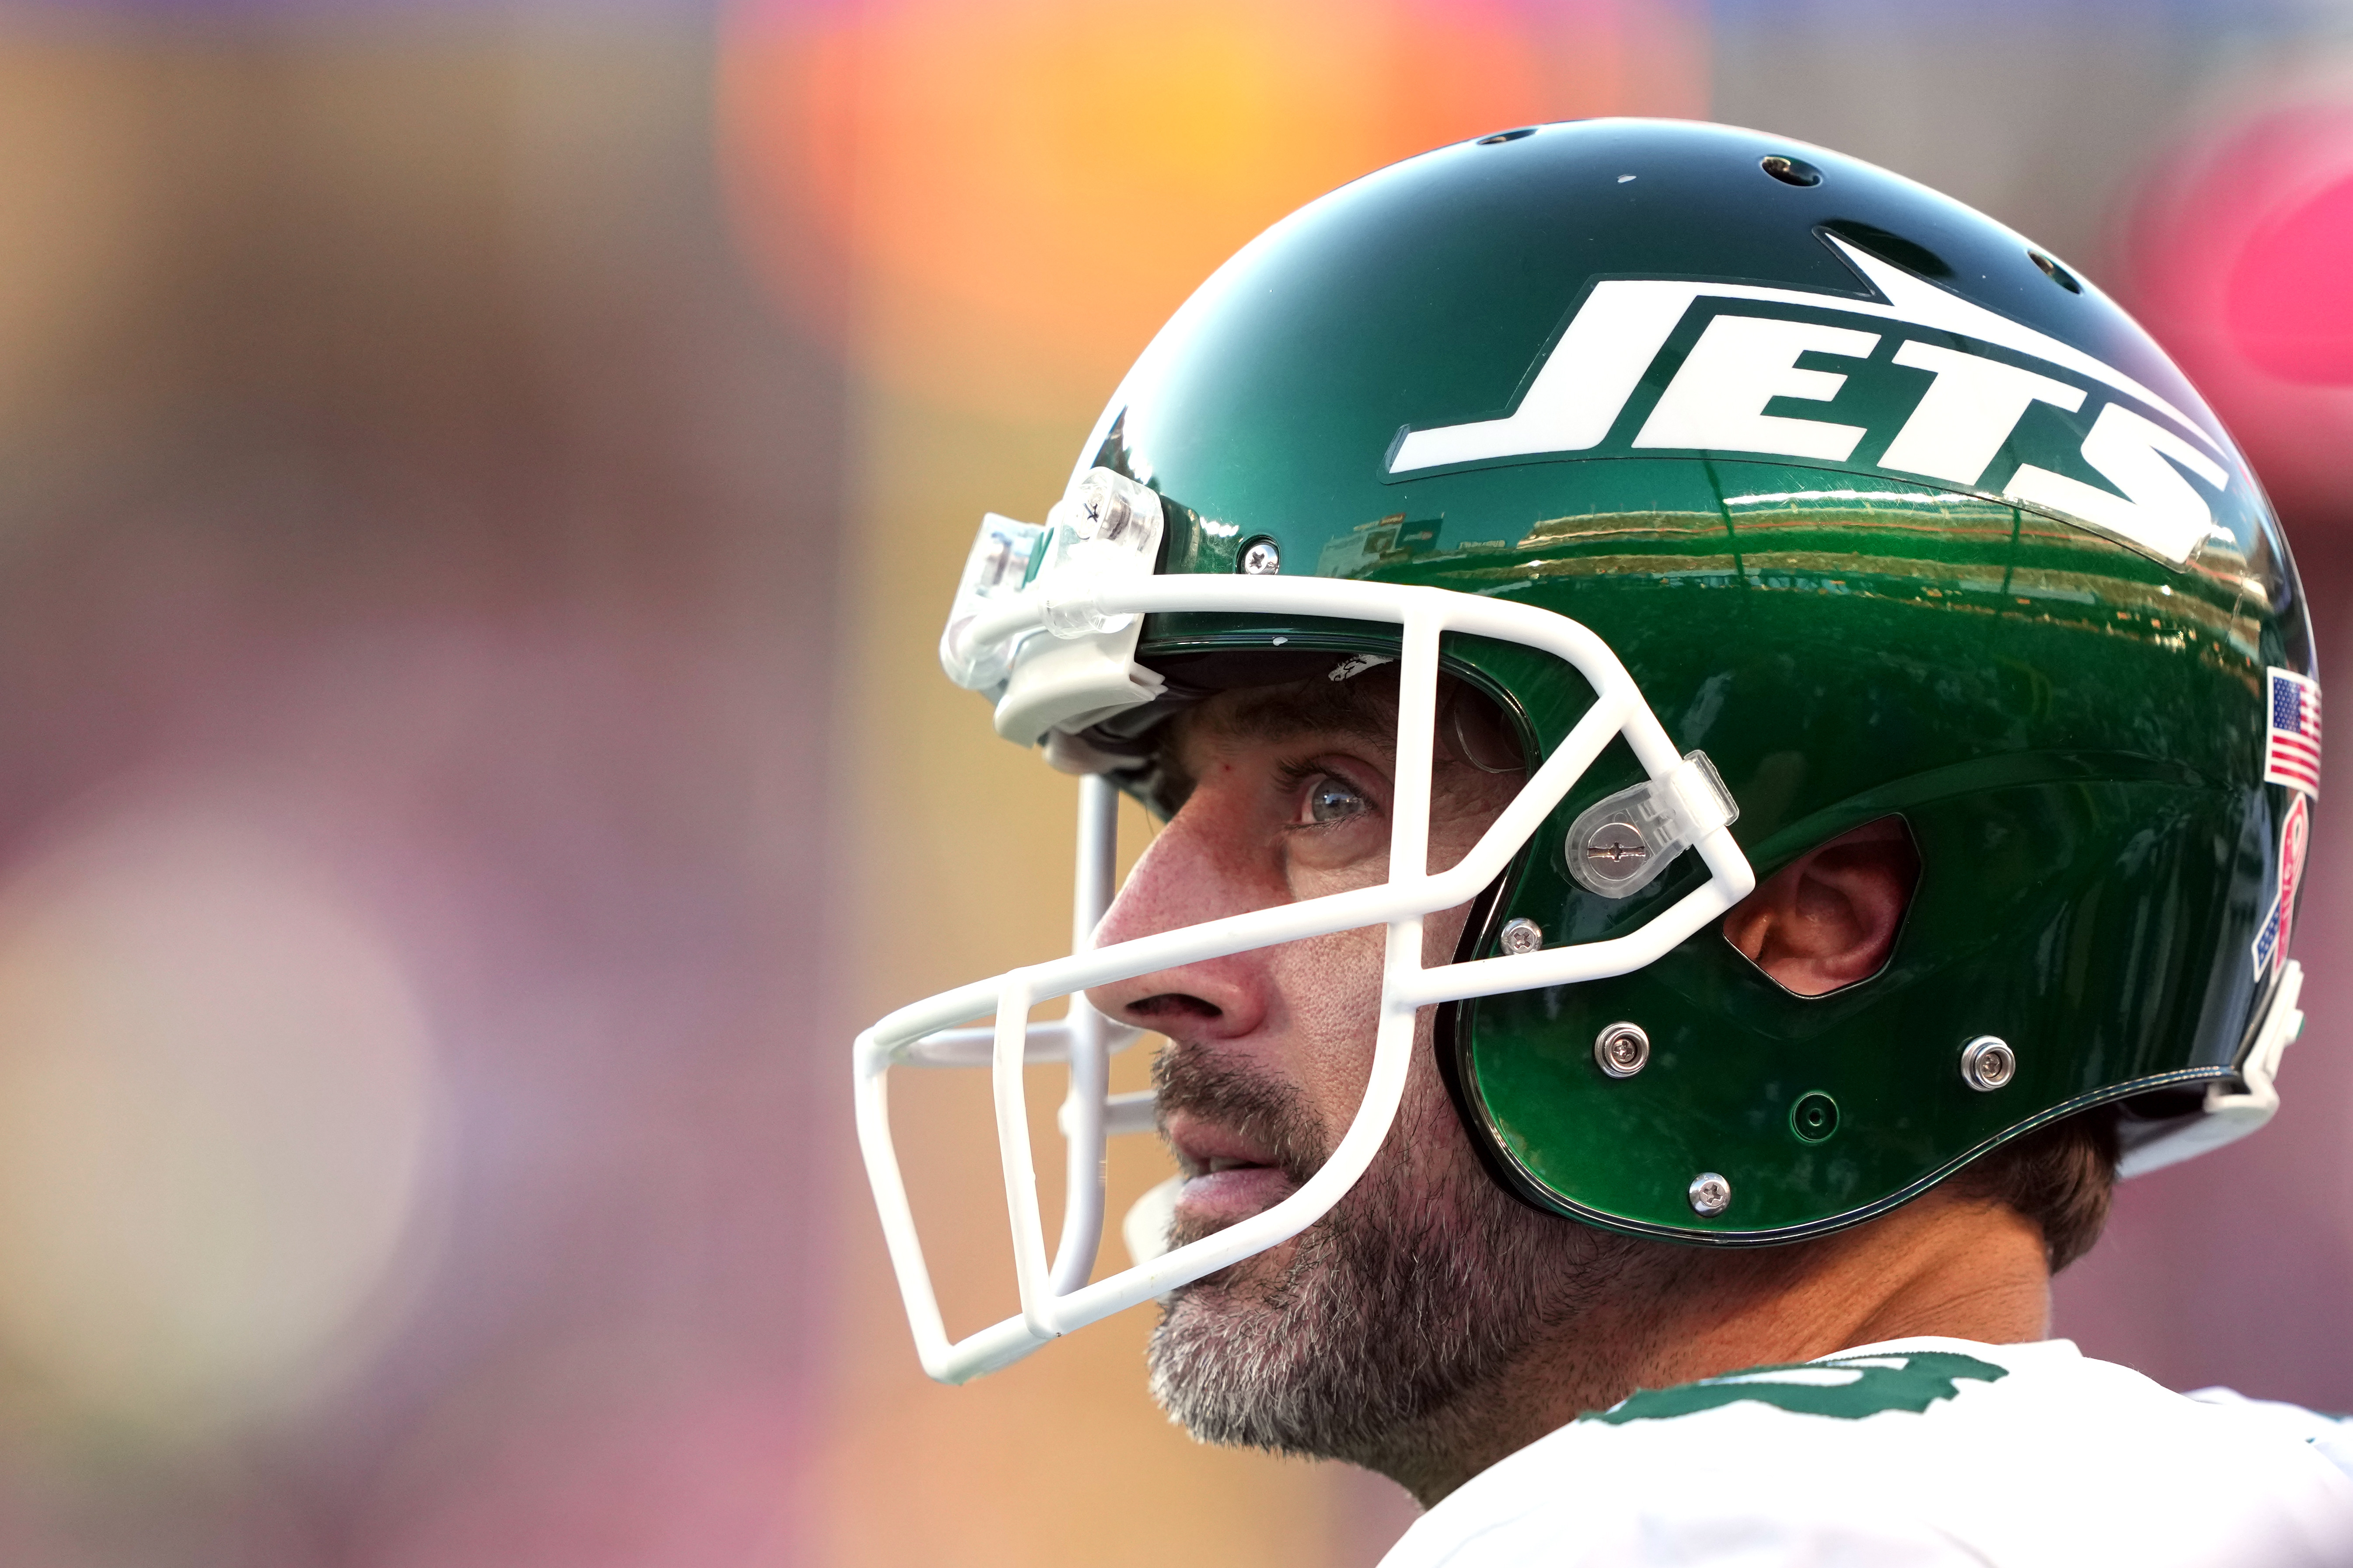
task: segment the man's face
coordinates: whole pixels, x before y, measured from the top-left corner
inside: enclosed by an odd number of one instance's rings
[[[1152,1343],[1154,1391],[1198,1437],[1366,1462],[1388,1458],[1488,1382],[1540,1331],[1559,1322],[1626,1249],[1611,1237],[1535,1213],[1504,1195],[1481,1171],[1436,1071],[1426,1009],[1399,1116],[1373,1167],[1330,1214],[1293,1240],[1175,1292]],[[1370,1069],[1381,987],[1383,931],[1374,928],[1322,936],[1147,974],[1091,994],[1103,1010],[1162,1033],[1170,1043],[1155,1068],[1164,1126],[1185,1174],[1173,1239],[1189,1241],[1276,1204],[1318,1168],[1355,1117]],[[1103,944],[1387,880],[1393,793],[1395,684],[1393,666],[1343,684],[1324,679],[1219,696],[1174,721],[1164,755],[1178,809],[1140,860],[1098,934]],[[1518,788],[1523,773],[1492,769],[1511,749],[1492,712],[1471,692],[1444,694],[1430,817],[1430,870],[1458,863]],[[1424,963],[1451,960],[1468,906],[1427,920]]]

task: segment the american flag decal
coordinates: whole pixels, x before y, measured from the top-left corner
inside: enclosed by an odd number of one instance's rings
[[[2281,784],[2316,797],[2320,783],[2321,695],[2317,681],[2286,669],[2273,668],[2267,669],[2268,703],[2263,781]]]

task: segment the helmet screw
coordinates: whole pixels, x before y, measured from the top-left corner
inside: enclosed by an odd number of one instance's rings
[[[1647,1033],[1639,1025],[1621,1021],[1607,1026],[1597,1037],[1594,1049],[1596,1062],[1606,1075],[1619,1079],[1630,1078],[1641,1072],[1647,1064],[1651,1047]]]
[[[1252,542],[1244,548],[1240,556],[1239,570],[1242,574],[1254,575],[1276,574],[1280,572],[1281,561],[1279,547],[1273,540],[1261,538]]]
[[[1690,1205],[1695,1213],[1704,1217],[1713,1217],[1724,1214],[1731,1204],[1731,1190],[1728,1181],[1719,1173],[1709,1172],[1701,1173],[1693,1179],[1688,1189]]]
[[[1622,821],[1605,821],[1594,828],[1584,846],[1584,858],[1588,871],[1609,883],[1628,880],[1641,870],[1650,858],[1650,848],[1638,826]]]
[[[1981,1036],[1971,1040],[1961,1049],[1961,1071],[1964,1081],[1971,1088],[1982,1091],[1996,1091],[2010,1083],[2015,1076],[2017,1062],[2014,1051],[2005,1041],[1992,1036]]]
[[[1516,917],[1505,922],[1500,932],[1500,944],[1504,952],[1514,955],[1524,954],[1539,950],[1544,943],[1544,934],[1538,923],[1524,917]]]

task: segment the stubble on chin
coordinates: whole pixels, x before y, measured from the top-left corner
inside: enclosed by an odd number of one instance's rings
[[[1410,1095],[1373,1167],[1330,1213],[1291,1242],[1173,1292],[1149,1345],[1152,1393],[1169,1415],[1201,1441],[1353,1462],[1396,1475],[1415,1466],[1414,1455],[1456,1443],[1494,1399],[1508,1399],[1506,1373],[1535,1343],[1579,1318],[1632,1261],[1634,1243],[1527,1208],[1486,1177],[1443,1095]],[[1328,1149],[1312,1114],[1282,1087],[1226,1070],[1174,1048],[1155,1068],[1162,1104],[1250,1128],[1298,1184],[1320,1166]],[[1179,1227],[1171,1239],[1181,1244],[1208,1232]]]

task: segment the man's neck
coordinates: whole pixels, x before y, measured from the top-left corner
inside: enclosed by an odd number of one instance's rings
[[[2037,1341],[2049,1331],[2049,1278],[2040,1230],[2007,1207],[1966,1200],[1940,1191],[1840,1235],[1769,1249],[1705,1250],[1656,1244],[1600,1299],[1534,1342],[1498,1376],[1455,1405],[1377,1466],[1429,1507],[1482,1469],[1584,1414],[1608,1408],[1639,1389],[1671,1386],[1752,1366],[1808,1361],[1857,1345],[1932,1335],[1996,1343]]]

